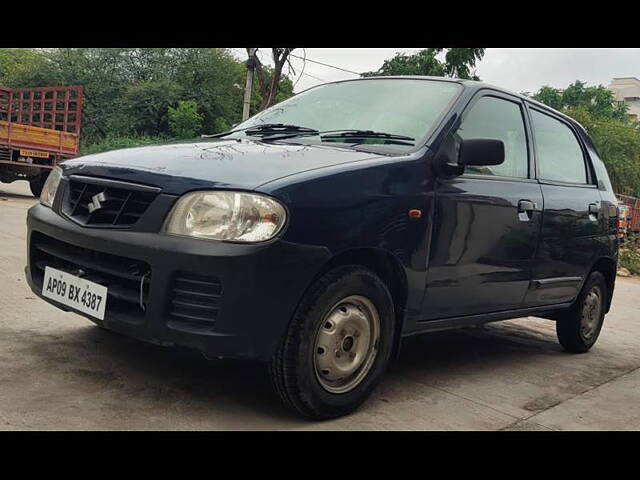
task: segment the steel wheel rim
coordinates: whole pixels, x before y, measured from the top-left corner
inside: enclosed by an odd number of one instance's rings
[[[589,292],[585,298],[583,305],[581,316],[581,333],[584,339],[591,339],[597,330],[600,320],[602,308],[602,294],[601,290],[598,286],[594,286]]]
[[[354,295],[345,298],[336,303],[324,317],[316,334],[313,353],[316,378],[322,387],[329,392],[339,394],[351,391],[359,385],[369,372],[377,356],[380,331],[380,320],[378,312],[374,304],[364,296]]]

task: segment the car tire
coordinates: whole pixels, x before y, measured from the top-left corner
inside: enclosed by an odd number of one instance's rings
[[[560,315],[556,323],[556,331],[560,343],[569,353],[585,353],[594,345],[597,340],[603,325],[607,300],[607,285],[603,274],[597,271],[591,273],[572,307],[566,312]]]
[[[30,189],[32,194],[36,197],[40,197],[44,184],[48,176],[48,172],[45,172],[36,177],[29,181]]]
[[[395,312],[392,297],[385,283],[371,270],[356,265],[348,265],[335,268],[324,275],[311,286],[301,301],[275,354],[269,364],[269,372],[274,389],[287,406],[309,418],[317,420],[338,417],[352,412],[366,400],[380,381],[391,357],[393,342]]]

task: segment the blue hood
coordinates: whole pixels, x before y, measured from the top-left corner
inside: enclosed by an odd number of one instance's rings
[[[180,143],[124,149],[85,156],[63,162],[61,166],[67,175],[78,174],[104,177],[157,186],[166,193],[181,194],[190,190],[205,188],[231,188],[252,190],[261,185],[274,180],[306,171],[340,164],[384,157],[373,153],[326,145],[303,145],[265,142],[244,139],[239,140],[221,140]]]

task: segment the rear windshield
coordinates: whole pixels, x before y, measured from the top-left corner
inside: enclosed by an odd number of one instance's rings
[[[411,79],[369,79],[328,84],[309,89],[254,116],[236,127],[236,129],[270,123],[292,124],[321,131],[328,131],[344,129],[370,130],[415,138],[415,145],[393,145],[393,147],[412,151],[426,136],[460,91],[461,85],[451,82]],[[373,144],[385,144],[384,139],[365,139],[360,143]],[[304,137],[311,141],[315,137]]]

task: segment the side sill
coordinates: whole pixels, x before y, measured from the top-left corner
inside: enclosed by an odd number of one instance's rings
[[[479,325],[487,323],[533,315],[534,316],[539,316],[550,313],[556,310],[569,308],[572,304],[572,302],[514,310],[503,311],[484,314],[471,315],[434,320],[423,321],[416,324],[414,330],[404,333],[404,337],[410,336],[423,333],[439,331]]]

